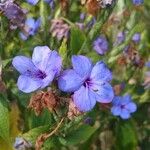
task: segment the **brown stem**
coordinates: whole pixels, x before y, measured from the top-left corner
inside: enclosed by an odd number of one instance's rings
[[[64,116],[60,121],[56,127],[53,131],[49,133],[45,133],[41,135],[37,138],[35,146],[35,150],[41,150],[41,146],[43,145],[44,141],[48,139],[50,137],[55,134],[60,127],[65,118]]]

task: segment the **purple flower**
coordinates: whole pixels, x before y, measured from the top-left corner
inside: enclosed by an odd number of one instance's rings
[[[93,16],[92,20],[89,21],[86,26],[88,28],[86,29],[91,29],[96,22],[96,18],[94,17]]]
[[[105,37],[101,36],[99,37],[95,40],[93,44],[93,48],[98,54],[103,55],[107,52],[108,48],[108,43]]]
[[[80,16],[80,20],[83,21],[84,21],[84,20],[86,16],[86,14],[85,13],[81,13]]]
[[[36,5],[37,4],[39,0],[26,0],[29,4],[34,5]]]
[[[140,5],[144,3],[144,0],[132,0],[133,4],[136,5]]]
[[[54,0],[43,0],[47,3],[48,3],[51,9],[54,9],[55,5]]]
[[[132,38],[132,39],[135,43],[139,43],[141,39],[141,34],[139,33],[135,33]]]
[[[149,68],[150,68],[150,61],[149,61],[145,63],[145,66]]]
[[[124,97],[118,96],[117,96],[113,99],[112,103],[113,105],[111,109],[112,114],[115,116],[119,116],[123,119],[127,119],[131,117],[131,115],[129,115],[137,110],[137,107],[135,103],[133,102],[132,101],[130,95],[126,94],[128,95],[122,96]]]
[[[32,18],[28,18],[25,23],[25,30],[24,28],[25,32],[26,33],[20,32],[20,36],[22,40],[27,40],[27,39],[30,35],[33,36],[37,31],[41,24],[41,20],[39,19],[36,20]]]
[[[24,56],[16,56],[13,60],[12,64],[21,75],[19,76],[17,85],[20,90],[26,93],[29,93],[34,91],[38,89],[42,89],[51,84],[51,83],[56,75],[58,75],[61,69],[62,60],[58,53],[56,51],[52,51],[46,46],[38,46],[36,47],[35,47],[33,52],[32,59]]]
[[[59,88],[60,89],[65,92],[73,92],[73,99],[74,103],[79,110],[85,112],[90,110],[95,106],[96,102],[97,101],[103,103],[107,103],[111,102],[114,96],[114,93],[112,88],[110,84],[109,83],[112,79],[112,75],[110,71],[105,64],[101,61],[97,62],[93,67],[93,65],[90,59],[84,56],[80,55],[77,56],[73,55],[72,58],[73,69],[69,69],[64,71],[61,75],[58,80],[58,84]]]
[[[125,37],[125,32],[120,32],[117,34],[117,38],[114,44],[114,45],[118,45],[122,43],[123,41],[124,43]]]

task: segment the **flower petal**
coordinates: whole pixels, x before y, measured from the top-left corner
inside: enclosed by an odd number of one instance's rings
[[[92,70],[90,77],[92,80],[97,80],[108,81],[112,80],[112,73],[111,72],[107,67],[103,61],[100,61],[96,63]]]
[[[135,112],[137,109],[137,107],[135,103],[131,102],[127,105],[126,104],[126,109],[131,113]]]
[[[36,47],[35,47],[33,52],[32,59],[33,62],[36,67],[43,71],[45,71],[46,67],[47,67],[47,63],[51,61],[49,59],[51,50],[46,46],[38,46]]]
[[[131,96],[128,94],[124,95],[121,103],[124,105],[128,105],[126,104],[130,103],[131,99]]]
[[[48,76],[42,80],[43,82],[41,88],[45,88],[46,86],[50,85],[53,80],[55,76],[55,72],[54,71],[50,71],[52,72],[49,72]]]
[[[59,74],[61,70],[62,64],[62,60],[60,56],[57,51],[53,50],[54,51],[51,51],[48,62],[47,63],[46,67],[45,72],[48,73],[52,71],[53,71],[57,74],[55,75],[59,75]]]
[[[86,78],[90,73],[92,69],[92,63],[90,59],[84,56],[81,55],[75,56],[76,55],[72,56],[72,62],[73,68],[78,75],[83,78]]]
[[[124,109],[122,109],[120,116],[122,119],[129,119],[130,118],[130,114],[128,110]]]
[[[79,90],[74,93],[73,98],[74,103],[79,110],[85,112],[90,110],[95,106],[96,102],[95,95],[91,90],[86,87],[82,86]]]
[[[22,74],[24,74],[28,71],[32,71],[31,72],[36,70],[36,68],[30,58],[23,56],[17,56],[13,59],[12,63],[13,65],[16,69],[16,70]]]
[[[40,70],[44,71],[47,74],[53,70],[56,74],[59,74],[60,70],[61,70],[62,60],[58,53],[56,51],[52,51],[46,46],[38,46],[34,48],[33,57],[32,55],[32,60],[36,67],[37,66]]]
[[[123,98],[119,96],[115,96],[113,99],[112,104],[115,106],[121,106],[122,99]]]
[[[73,92],[77,90],[81,87],[82,83],[83,83],[80,77],[79,76],[74,70],[70,69],[71,70],[65,70],[61,75],[58,80],[58,83],[59,89],[65,92]]]
[[[116,106],[113,106],[111,109],[112,114],[115,116],[119,116],[121,112],[121,108]]]
[[[96,89],[94,89],[96,96],[96,100],[101,103],[109,103],[113,100],[114,96],[114,94],[113,89],[109,83],[103,83],[105,84],[95,86]]]
[[[32,5],[36,5],[37,4],[39,0],[27,0],[28,3]]]
[[[18,85],[19,90],[24,91],[22,92],[28,93],[32,92],[38,89],[39,89],[42,84],[41,80],[35,80],[27,76],[21,75],[18,79],[17,85]]]

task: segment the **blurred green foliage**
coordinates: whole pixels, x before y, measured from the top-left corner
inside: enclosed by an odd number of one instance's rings
[[[133,6],[131,0],[118,0],[115,6],[101,10],[96,18],[97,22],[90,30],[81,30],[74,25],[79,19],[80,12],[86,12],[85,7],[80,5],[80,1],[70,0],[69,12],[66,14],[61,11],[60,1],[55,1],[56,5],[53,12],[46,3],[41,0],[36,6],[31,6],[24,1],[18,0],[17,2],[20,6],[28,11],[27,16],[38,18],[40,16],[42,20],[42,25],[37,34],[26,41],[22,41],[19,36],[20,29],[14,30],[10,30],[9,26],[9,22],[3,14],[0,15],[0,68],[0,87],[4,82],[5,89],[0,92],[0,150],[11,150],[16,137],[18,136],[23,137],[34,145],[38,136],[43,133],[52,131],[59,121],[61,117],[53,113],[46,110],[38,117],[33,112],[27,108],[31,94],[25,94],[17,90],[16,82],[18,75],[11,65],[11,61],[14,56],[21,55],[31,56],[32,51],[35,46],[42,45],[47,45],[52,49],[58,50],[63,59],[64,67],[70,66],[70,59],[72,54],[83,54],[90,57],[95,62],[99,60],[104,60],[112,70],[114,76],[113,85],[125,82],[125,88],[120,94],[129,93],[138,105],[138,109],[131,119],[123,121],[119,118],[113,117],[109,111],[101,106],[97,105],[95,109],[88,113],[78,117],[71,121],[66,119],[61,126],[56,134],[49,138],[44,142],[42,150],[58,149],[69,150],[67,149],[98,150],[149,150],[150,146],[150,91],[142,86],[144,79],[144,73],[148,70],[144,65],[141,69],[131,64],[128,64],[124,66],[117,64],[117,60],[121,55],[123,50],[131,41],[132,36],[136,32],[140,32],[142,36],[140,44],[135,46],[144,62],[150,60],[150,14],[149,16],[150,5],[149,0],[145,0],[143,6],[137,7]],[[64,39],[59,41],[53,37],[50,31],[51,19],[60,17],[71,26],[70,35],[69,39]],[[99,34],[104,34],[107,36],[109,43],[109,52],[104,56],[99,56],[92,48],[92,43]],[[124,42],[118,46],[113,46],[116,35],[119,31],[129,31]],[[93,119],[94,125],[85,125],[84,120],[88,115]],[[117,15],[120,17],[116,18],[119,23],[112,22],[108,23],[110,16],[117,17]],[[84,21],[87,23],[91,16]],[[12,128],[12,124],[17,126],[13,127]],[[12,113],[13,110],[16,113]]]

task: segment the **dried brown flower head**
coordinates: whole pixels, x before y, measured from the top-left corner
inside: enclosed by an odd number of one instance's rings
[[[88,0],[86,4],[87,12],[92,15],[95,16],[97,15],[98,11],[100,11],[100,5],[98,1],[96,0]]]
[[[55,37],[59,40],[60,40],[65,37],[66,38],[68,38],[70,28],[68,24],[64,23],[65,22],[61,19],[53,19],[52,22],[51,26],[50,31],[51,32],[53,37]]]
[[[70,120],[74,119],[74,117],[76,117],[82,114],[83,113],[79,111],[78,108],[77,108],[72,100],[73,99],[70,99],[69,104],[69,108],[67,116]]]
[[[63,12],[67,12],[69,7],[69,0],[60,0],[61,9]]]
[[[18,27],[22,28],[24,25],[26,17],[24,10],[18,5],[14,2],[12,1],[14,0],[7,0],[7,1],[1,4],[0,5],[0,9],[3,13],[8,19],[10,21],[11,27],[10,25],[11,29],[16,29]]]
[[[41,91],[37,93],[31,97],[30,102],[28,108],[30,108],[34,110],[37,116],[38,115],[42,113],[40,112],[44,111],[42,110],[46,108],[50,111],[53,111],[57,105],[57,98],[53,92],[52,91],[44,92]]]
[[[113,87],[115,95],[120,95],[120,94],[124,88],[125,86],[125,84],[123,83],[119,84],[118,84]]]

